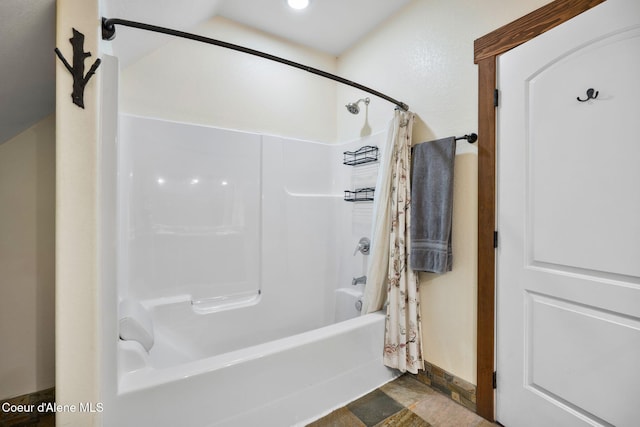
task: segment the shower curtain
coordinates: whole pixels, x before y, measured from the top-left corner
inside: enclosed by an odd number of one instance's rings
[[[374,215],[371,250],[363,308],[363,313],[369,313],[381,309],[386,299],[387,307],[385,328],[384,365],[406,372],[417,373],[422,366],[422,360],[418,284],[418,276],[409,266],[410,195],[411,137],[414,118],[413,113],[396,110],[395,115],[390,127],[379,171],[374,204]]]

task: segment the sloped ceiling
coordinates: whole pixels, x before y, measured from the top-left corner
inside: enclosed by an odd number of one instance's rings
[[[107,0],[106,11],[110,17],[127,19],[187,31],[217,14],[240,23],[323,52],[338,56],[395,12],[411,0],[311,0],[311,5],[303,11],[296,11],[289,8],[284,0],[192,0],[188,2],[173,0]],[[113,42],[114,52],[125,66],[145,54],[167,42],[166,36],[118,26],[118,35]]]
[[[312,0],[311,6],[302,12],[288,9],[285,0],[104,0],[103,9],[108,17],[128,19],[187,31],[218,14],[232,20],[311,48],[338,56],[411,0]],[[55,0],[0,0],[0,144],[19,133],[54,111],[55,99]],[[169,37],[119,26],[118,35],[112,43],[113,52],[125,66],[169,41]]]
[[[54,111],[55,99],[55,0],[0,0],[0,144],[31,126]]]

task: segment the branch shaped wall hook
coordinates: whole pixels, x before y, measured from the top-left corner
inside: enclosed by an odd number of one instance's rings
[[[84,35],[73,28],[73,37],[69,39],[73,49],[73,66],[70,65],[58,48],[55,48],[55,53],[71,74],[73,78],[73,91],[71,95],[74,104],[78,105],[79,107],[84,108],[84,102],[83,100],[85,87],[99,66],[101,62],[99,58],[94,62],[85,76],[84,74],[85,66],[83,61],[92,54],[88,52],[84,52]]]

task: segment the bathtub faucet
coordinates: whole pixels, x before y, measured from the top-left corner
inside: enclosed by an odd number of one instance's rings
[[[368,255],[370,250],[370,240],[366,237],[362,237],[359,241],[354,251],[354,256],[359,252],[360,252],[364,255]]]
[[[363,276],[359,277],[354,277],[352,280],[352,285],[355,286],[359,284],[366,284],[366,276]]]

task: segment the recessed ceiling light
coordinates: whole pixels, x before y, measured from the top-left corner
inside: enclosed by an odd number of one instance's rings
[[[301,10],[306,8],[309,6],[310,0],[287,0],[287,2],[288,6],[292,8],[297,10]]]

